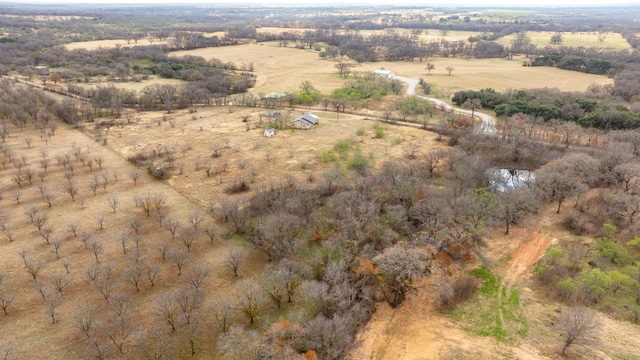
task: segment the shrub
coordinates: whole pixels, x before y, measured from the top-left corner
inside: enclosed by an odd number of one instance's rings
[[[375,132],[375,138],[376,138],[380,139],[384,137],[384,128],[381,126],[377,126]]]
[[[235,180],[228,186],[223,191],[227,194],[235,194],[245,192],[249,190],[250,188],[248,184],[245,179],[240,179],[242,180]]]
[[[576,211],[571,211],[565,215],[561,222],[562,226],[573,234],[576,235],[583,235],[588,232],[588,226],[589,222],[588,217],[584,214],[580,213]]]

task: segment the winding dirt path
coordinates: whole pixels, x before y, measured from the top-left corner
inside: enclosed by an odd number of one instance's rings
[[[496,133],[495,120],[492,116],[476,111],[473,112],[469,110],[454,107],[439,99],[424,96],[416,95],[415,90],[416,86],[419,84],[419,80],[411,78],[395,76],[394,79],[401,81],[407,84],[406,96],[414,96],[434,103],[440,110],[444,111],[455,112],[468,115],[472,115],[479,118],[482,122],[477,131],[483,134],[487,134],[491,135]]]
[[[514,284],[518,279],[522,278],[533,265],[542,257],[544,253],[555,240],[550,238],[548,234],[544,233],[533,232],[530,239],[522,244],[512,252],[511,259],[507,264],[507,269],[503,274],[503,278],[498,291],[498,301],[499,317],[502,324],[505,323],[503,311],[503,307],[504,297],[509,298]]]

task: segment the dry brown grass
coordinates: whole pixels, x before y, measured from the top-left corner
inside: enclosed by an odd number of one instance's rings
[[[128,45],[125,39],[118,39],[114,40],[100,40],[92,41],[76,42],[63,45],[69,50],[83,49],[88,50],[95,50],[101,48],[113,48],[117,46],[125,47],[140,46],[150,45],[149,41],[146,39],[140,39],[136,44],[133,40]],[[155,38],[151,45],[157,45],[167,44],[167,41],[160,41]]]
[[[354,68],[354,71],[371,71],[382,68],[391,70],[402,76],[417,78],[423,77],[438,88],[451,90],[493,88],[498,90],[555,87],[565,91],[584,91],[590,83],[611,84],[613,80],[606,77],[546,67],[523,67],[520,60],[487,59],[436,58],[428,60],[437,67],[428,76],[425,68],[427,64],[416,62],[384,62],[366,63]],[[217,58],[223,61],[232,61],[238,64],[254,63],[258,77],[257,85],[250,91],[254,93],[263,93],[296,91],[302,81],[309,80],[322,92],[329,92],[343,84],[344,80],[338,77],[334,65],[334,61],[320,59],[317,53],[296,49],[279,47],[274,43],[264,43],[264,45],[244,45],[175,52],[174,55],[192,54],[210,58]],[[455,68],[450,77],[446,69],[449,65]]]

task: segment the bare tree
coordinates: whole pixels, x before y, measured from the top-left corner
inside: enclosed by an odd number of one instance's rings
[[[16,297],[15,293],[5,289],[0,289],[0,308],[3,312],[5,316],[8,315],[8,309],[11,304],[12,304]]]
[[[166,295],[158,301],[158,308],[157,313],[163,320],[167,322],[173,332],[175,332],[178,326],[179,312],[177,304],[174,296],[168,296]]]
[[[226,333],[229,329],[234,320],[233,307],[230,301],[225,295],[221,295],[221,296],[215,299],[210,311],[221,332]]]
[[[64,274],[62,274],[58,273],[60,274],[55,274],[50,280],[52,286],[57,290],[61,297],[63,294],[63,292],[65,288],[71,284],[71,279],[67,276]]]
[[[77,310],[74,316],[74,326],[78,329],[84,334],[86,338],[90,338],[93,332],[96,316],[96,309],[88,306],[84,304]]]
[[[192,226],[195,232],[196,231],[197,231],[200,224],[204,219],[203,219],[202,215],[198,212],[194,212],[189,215],[189,219],[188,219]]]
[[[172,239],[175,240],[177,232],[177,231],[182,225],[180,221],[176,219],[170,218],[164,222],[164,226],[171,234],[172,235]]]
[[[200,291],[204,281],[209,277],[210,273],[209,269],[203,265],[196,265],[190,267],[186,270],[185,275],[183,279],[187,284],[192,286],[198,292]]]
[[[212,225],[206,227],[205,232],[210,241],[210,244],[213,244],[216,236],[216,232],[214,227]]]
[[[187,230],[181,232],[178,238],[181,243],[186,247],[188,251],[191,251],[191,249],[197,237],[197,233],[195,230],[191,229],[185,229]]]
[[[420,249],[397,245],[386,249],[382,254],[375,257],[372,262],[378,267],[371,267],[368,268],[380,283],[386,298],[390,305],[394,307],[399,305],[404,299],[407,294],[415,291],[415,281],[419,280],[425,272],[428,267],[428,257],[426,253]]]
[[[259,295],[260,289],[257,283],[252,279],[246,279],[236,285],[237,295],[237,307],[247,318],[252,325],[260,313],[259,306],[260,308]]]
[[[93,239],[89,244],[90,248],[93,253],[96,260],[96,263],[99,263],[99,255],[102,254],[103,250],[103,244],[101,240],[97,239]]]
[[[141,174],[138,170],[134,169],[131,169],[128,173],[129,178],[133,181],[135,187],[136,184],[137,186],[137,182]]]
[[[227,254],[224,260],[224,266],[229,269],[233,272],[234,276],[238,276],[238,271],[241,265],[244,261],[245,256],[244,252],[238,249],[231,249]]]
[[[75,199],[78,193],[78,188],[73,182],[69,181],[65,190],[71,197],[73,202]]]
[[[124,276],[127,281],[128,282],[135,287],[137,293],[140,289],[140,283],[144,274],[144,267],[140,264],[131,264],[125,269]]]
[[[595,312],[585,307],[569,307],[561,313],[556,326],[557,330],[561,332],[564,337],[564,343],[561,352],[564,356],[566,351],[572,344],[580,344],[587,345],[597,343],[596,339],[602,329],[602,325]]]
[[[56,314],[57,316],[57,310],[58,308],[61,304],[61,297],[57,295],[50,295],[52,296],[47,296],[45,303],[47,314],[51,317],[53,325],[57,322]]]
[[[109,205],[112,209],[113,213],[116,213],[117,208],[119,201],[118,203],[118,198],[114,195],[112,196],[110,196],[107,201]]]
[[[172,260],[175,264],[178,270],[178,276],[182,276],[182,270],[185,264],[188,257],[188,253],[186,250],[182,249],[174,249],[170,252],[170,256]]]

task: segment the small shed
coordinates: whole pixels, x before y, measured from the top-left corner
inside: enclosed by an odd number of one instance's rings
[[[270,129],[265,129],[264,134],[265,137],[271,137],[275,135],[276,133],[276,129],[274,128],[268,128]]]
[[[381,69],[377,70],[376,70],[373,72],[376,77],[386,78],[390,79],[395,77],[395,73],[392,71]]]
[[[311,128],[317,124],[318,116],[308,113],[305,114],[291,121],[291,123],[295,128],[302,129],[307,129]]]

